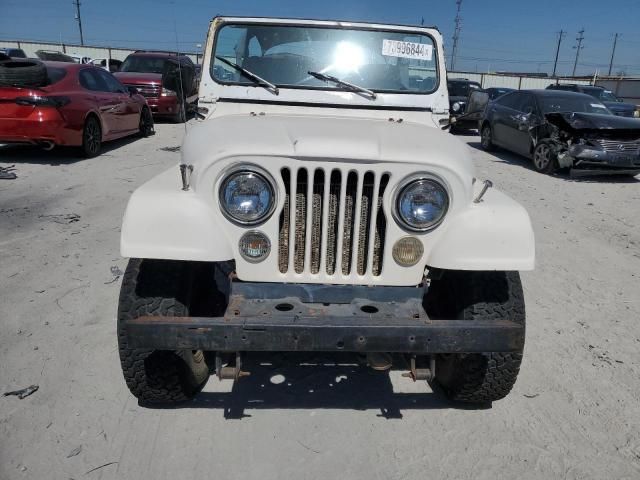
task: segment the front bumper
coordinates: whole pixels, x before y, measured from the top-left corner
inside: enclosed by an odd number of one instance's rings
[[[234,282],[225,314],[220,317],[141,317],[126,321],[127,336],[133,347],[167,350],[184,349],[198,349],[221,352],[258,351],[298,351],[401,352],[421,354],[521,351],[524,341],[524,326],[508,320],[475,321],[467,320],[438,320],[429,318],[423,307],[424,289],[412,287],[381,287],[273,284]]]
[[[640,172],[640,151],[630,151],[612,152],[581,145],[572,145],[567,152],[572,159],[572,170],[586,170],[593,171],[597,173],[625,173],[637,171]]]
[[[149,106],[151,110],[153,115],[175,115],[178,110],[178,101],[177,96],[167,96],[163,97],[147,97],[146,99]]]

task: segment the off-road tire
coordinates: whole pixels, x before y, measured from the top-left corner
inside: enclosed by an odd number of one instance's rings
[[[480,130],[481,142],[481,148],[485,151],[489,152],[495,150],[495,146],[492,141],[492,130],[489,124],[487,123],[482,126]]]
[[[432,313],[442,318],[452,318],[468,320],[510,320],[525,325],[525,308],[521,282],[518,272],[490,272],[446,271],[440,280],[432,281],[432,287],[427,297],[427,309],[432,304],[437,311]],[[516,381],[523,355],[522,350],[513,352],[489,352],[478,354],[455,354],[439,355],[436,359],[435,380],[452,400],[469,403],[484,404],[504,398],[511,390]],[[524,331],[522,342],[524,346]]]
[[[533,151],[533,165],[535,170],[540,173],[553,174],[558,167],[557,155],[555,147],[550,143],[546,141],[542,141],[536,145]],[[546,162],[545,164],[544,158],[546,158]]]
[[[46,85],[48,82],[47,70],[43,63],[37,60],[15,60],[3,61],[0,65],[0,86],[11,86],[38,87]]]
[[[144,349],[136,349],[129,346],[125,325],[126,320],[146,315],[189,316],[189,306],[193,293],[195,273],[194,262],[131,259],[124,275],[120,293],[117,325],[120,360],[125,381],[130,391],[143,404],[153,404],[168,405],[184,402],[194,397],[202,388],[209,377],[209,369],[202,351],[164,351]]]

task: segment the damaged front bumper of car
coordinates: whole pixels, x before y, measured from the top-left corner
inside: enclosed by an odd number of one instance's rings
[[[524,325],[508,320],[450,320],[429,318],[423,306],[425,289],[421,287],[374,287],[358,286],[257,283],[232,281],[226,312],[220,317],[180,317],[142,316],[128,321],[126,327],[129,341],[133,347],[166,350],[201,350],[221,352],[264,351],[339,352],[401,352],[419,354],[454,353],[469,353],[493,351],[509,352],[522,350],[524,338]]]
[[[627,151],[622,148],[617,151],[609,151],[592,145],[584,144],[575,144],[569,146],[567,149],[558,153],[558,166],[561,168],[571,168],[572,175],[606,174],[625,174],[640,173],[640,151]]]

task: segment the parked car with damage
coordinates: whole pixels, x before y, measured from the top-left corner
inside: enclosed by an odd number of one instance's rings
[[[601,86],[597,86],[574,84],[554,84],[548,86],[546,89],[560,91],[569,91],[587,94],[599,100],[613,113],[619,116],[640,118],[640,106],[625,102],[610,91]]]
[[[0,62],[0,144],[32,144],[50,150],[57,146],[76,146],[86,158],[94,157],[99,154],[104,142],[135,134],[146,136],[153,132],[153,119],[145,99],[134,90],[128,90],[112,75],[101,68],[74,63],[25,61]]]
[[[198,79],[193,62],[188,56],[171,52],[151,51],[137,51],[126,58],[115,75],[125,85],[137,88],[143,96],[145,96],[154,116],[170,118],[177,122],[182,123],[186,121],[187,113],[195,108],[198,97]]]
[[[459,129],[477,128],[477,120],[473,121],[466,118],[465,114],[469,96],[471,92],[482,89],[480,83],[466,79],[455,78],[447,80],[447,85],[449,97],[450,112],[451,120],[451,129],[454,131]]]
[[[572,175],[603,174],[622,174],[635,175],[640,173],[640,119],[625,118],[613,115],[603,103],[588,94],[548,90],[525,90],[509,93],[490,103],[486,110],[481,129],[481,144],[483,149],[488,150],[498,146],[532,159],[534,168],[539,172],[552,173],[560,168],[569,168]]]
[[[175,403],[193,398],[214,371],[219,378],[244,379],[243,357],[256,352],[350,352],[349,363],[363,357],[374,370],[403,369],[411,379],[438,383],[452,399],[483,404],[505,397],[516,380],[524,347],[525,313],[519,271],[534,268],[534,237],[527,211],[487,181],[477,180],[468,147],[442,129],[449,123],[445,65],[441,34],[436,28],[317,20],[217,17],[212,20],[204,53],[203,78],[200,84],[199,120],[187,132],[181,150],[181,162],[138,188],[128,201],[121,232],[121,254],[130,258],[121,287],[117,328],[121,366],[128,388],[143,403]]]

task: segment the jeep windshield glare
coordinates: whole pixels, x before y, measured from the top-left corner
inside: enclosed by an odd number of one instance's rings
[[[373,92],[402,93],[432,93],[438,86],[437,60],[433,40],[428,34],[395,31],[309,26],[266,25],[238,24],[222,25],[217,35],[211,63],[211,76],[219,83],[229,85],[258,85],[255,81],[230,64],[235,64],[258,77],[279,87],[353,91],[362,93]]]

